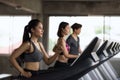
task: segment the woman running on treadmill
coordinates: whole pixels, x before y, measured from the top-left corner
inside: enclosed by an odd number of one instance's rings
[[[27,26],[25,26],[24,30],[23,41],[20,47],[15,50],[10,57],[10,61],[13,65],[21,74],[23,76],[27,78],[29,78],[33,76],[40,75],[41,70],[40,69],[41,62],[39,61],[44,60],[44,62],[48,65],[52,63],[54,60],[55,62],[55,60],[59,54],[57,53],[56,53],[52,56],[50,58],[44,48],[43,44],[39,41],[38,40],[39,38],[43,36],[43,26],[40,20],[36,19],[34,19],[30,21]],[[22,57],[24,61],[24,68],[23,68],[18,64],[17,59],[18,58],[21,56],[24,56]]]
[[[58,60],[56,62],[54,67],[57,68],[64,68],[69,66],[68,63],[68,59],[71,58],[77,58],[78,56],[79,55],[75,55],[69,54],[70,47],[66,42],[65,37],[69,34],[70,28],[68,23],[66,22],[61,22],[59,25],[58,31],[57,34],[58,38],[59,36],[56,46],[59,50],[58,51],[62,50],[61,51],[61,52],[59,56],[58,55]]]

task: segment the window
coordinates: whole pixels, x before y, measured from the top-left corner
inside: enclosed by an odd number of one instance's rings
[[[25,24],[26,26],[28,22],[31,18],[31,16],[0,16],[0,54],[8,54],[12,52],[13,50],[14,49],[18,47],[19,46],[20,46],[22,39],[24,28]]]
[[[113,40],[119,40],[120,36],[120,32],[118,31],[119,29],[120,18],[118,15],[117,17],[111,16],[70,16],[72,17],[68,16],[50,16],[49,19],[49,52],[50,54],[54,53],[52,51],[52,49],[57,41],[57,37],[58,39],[57,34],[58,27],[60,23],[60,22],[64,21],[69,23],[70,25],[70,26],[75,23],[79,23],[82,24],[83,27],[82,27],[80,35],[79,34],[80,40],[80,45],[82,50],[84,50],[84,49],[95,36],[97,36],[102,39]],[[117,54],[116,56],[118,56]]]

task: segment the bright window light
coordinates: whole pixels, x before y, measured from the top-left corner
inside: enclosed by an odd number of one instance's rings
[[[24,28],[26,24],[27,26],[28,21],[32,20],[31,19],[31,16],[0,16],[0,54],[8,54],[12,52],[13,50],[14,49],[18,47],[19,46],[20,46],[22,39]]]
[[[82,24],[82,27],[80,35],[79,34],[80,40],[80,45],[82,50],[84,50],[84,49],[95,36],[96,38],[96,36],[103,40],[107,40],[105,39],[110,40],[119,41],[120,37],[120,31],[118,31],[119,29],[120,18],[118,15],[117,17],[111,16],[50,16],[49,19],[49,53],[52,54],[53,54],[53,51],[52,50],[57,41],[58,37],[57,36],[58,25],[59,27],[60,22],[64,21],[69,23],[70,25],[70,26],[75,23],[79,23]],[[116,57],[118,56],[120,55],[116,55]]]

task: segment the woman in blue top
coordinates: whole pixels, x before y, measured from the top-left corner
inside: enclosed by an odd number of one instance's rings
[[[73,33],[68,37],[66,41],[69,46],[70,46],[70,50],[69,53],[73,55],[77,55],[81,53],[82,53],[79,43],[80,43],[80,40],[78,36],[79,35],[81,31],[82,25],[77,23],[74,23],[71,27],[73,31]],[[71,64],[74,60],[76,58],[72,58],[68,60],[68,64],[69,62]]]
[[[27,26],[25,26],[23,38],[23,42],[22,42],[21,46],[14,51],[13,52],[11,56],[10,55],[10,60],[14,67],[20,72],[22,76],[29,78],[29,77],[39,75],[40,67],[41,63],[39,62],[42,60],[44,60],[45,63],[49,65],[50,64],[54,61],[55,61],[55,60],[59,54],[57,53],[56,53],[52,56],[50,58],[44,48],[43,44],[37,40],[39,39],[39,38],[43,36],[43,26],[40,20],[36,19],[34,19],[30,21]],[[23,68],[18,64],[17,59],[18,57],[22,56],[23,56],[24,64],[24,68]]]
[[[57,34],[58,38],[59,36],[56,46],[58,48],[55,48],[59,50],[55,51],[56,52],[61,50],[61,52],[59,56],[58,55],[58,59],[55,64],[55,68],[63,68],[69,66],[68,63],[68,59],[71,58],[77,58],[78,56],[79,55],[75,55],[69,54],[70,47],[69,46],[66,42],[65,37],[69,34],[70,28],[68,23],[66,22],[61,22],[59,25],[59,26]]]

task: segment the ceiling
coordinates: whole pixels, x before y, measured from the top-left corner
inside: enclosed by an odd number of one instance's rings
[[[54,15],[120,15],[120,0],[0,0],[0,14],[37,14]]]

